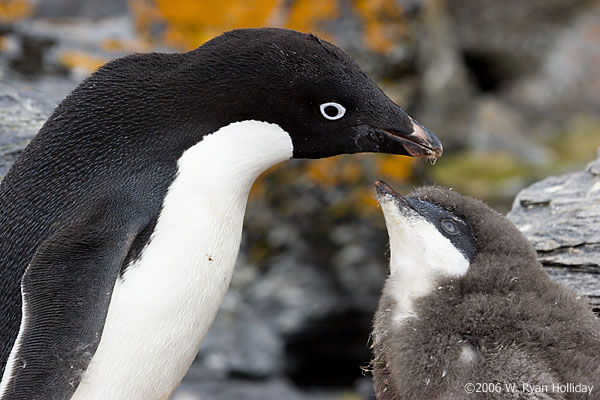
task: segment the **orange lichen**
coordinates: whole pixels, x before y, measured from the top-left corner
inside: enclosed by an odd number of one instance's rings
[[[89,73],[91,73],[95,71],[109,60],[102,58],[94,56],[90,54],[78,51],[65,51],[59,55],[59,60],[61,64],[72,70],[80,70]]]
[[[277,170],[281,168],[282,164],[276,164],[268,169],[260,175],[258,179],[254,183],[250,191],[250,196],[262,196],[266,192],[267,188],[265,181],[270,174],[275,174]]]
[[[359,181],[363,177],[359,159],[351,159],[347,157],[337,157],[335,158],[329,158],[311,161],[306,167],[306,174],[311,181],[321,186],[331,187],[341,184],[345,184]]]
[[[390,155],[379,155],[375,156],[363,155],[355,155],[350,157],[346,156],[329,158],[311,161],[306,167],[306,174],[311,181],[321,186],[330,187],[343,184],[359,183],[366,179],[386,179],[394,182],[405,181],[411,176],[414,163],[414,159],[406,156]]]
[[[29,1],[25,0],[0,0],[0,22],[6,22],[13,21],[25,18],[32,14],[33,8]]]
[[[271,19],[282,0],[257,0],[250,2],[235,0],[156,0],[156,4],[161,15],[167,23],[164,40],[169,44],[189,48],[194,48],[213,37],[225,31],[237,28],[268,26]]]
[[[373,187],[364,187],[359,189],[358,188],[357,199],[358,207],[359,211],[363,206],[365,211],[371,212],[378,207],[378,203]]]
[[[335,19],[339,15],[338,0],[324,0],[316,2],[309,0],[296,0],[290,3],[283,0],[256,0],[252,2],[236,0],[128,0],[138,30],[145,40],[155,39],[151,33],[153,24],[162,23],[166,27],[160,40],[170,45],[187,49],[194,48],[222,32],[237,28],[269,26],[279,26],[306,32],[315,32],[329,39],[328,34],[320,29],[322,22]]]
[[[402,23],[404,17],[402,8],[395,0],[355,0],[353,4],[358,17],[362,20],[363,24],[366,44],[373,50],[377,52],[384,53],[390,51],[394,46],[395,39],[404,33],[405,24]]]
[[[335,186],[338,182],[335,172],[335,160],[332,158],[327,158],[323,159],[315,160],[308,164],[306,168],[306,173],[310,180],[322,186]]]
[[[337,0],[322,0],[317,2],[310,0],[295,0],[291,6],[285,25],[287,28],[305,32],[315,32],[327,37],[326,33],[320,31],[319,26],[322,22],[336,18],[338,15],[338,5]]]
[[[314,32],[330,40],[334,40],[323,27],[324,22],[335,20],[340,14],[339,0],[323,0],[319,1],[303,0],[256,0],[252,2],[236,0],[128,0],[135,19],[137,29],[145,40],[157,39],[170,45],[188,49],[194,48],[222,32],[236,28],[270,26],[279,26],[306,32]],[[403,8],[394,0],[351,0],[348,5],[362,24],[365,44],[372,50],[381,53],[386,53],[393,49],[396,41],[406,35],[407,23]],[[152,27],[158,23],[164,24],[165,28],[161,38],[152,37]]]
[[[153,0],[128,0],[128,6],[133,17],[136,29],[142,40],[151,44],[155,39],[152,34],[152,26],[158,21],[162,21],[162,17]]]
[[[412,170],[415,160],[414,158],[396,155],[382,155],[377,158],[377,169],[378,175],[385,179],[395,180],[399,181],[404,180],[411,176]]]
[[[110,38],[101,41],[101,48],[106,51],[117,52],[137,52],[148,51],[150,48],[150,44],[143,40],[125,40]]]

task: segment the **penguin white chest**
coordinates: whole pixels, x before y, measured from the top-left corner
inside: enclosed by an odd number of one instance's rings
[[[179,161],[177,176],[170,187],[150,241],[138,259],[129,266],[123,278],[117,281],[99,346],[72,399],[79,400],[109,399],[118,400],[148,399],[155,400],[168,398],[184,376],[195,356],[217,312],[231,279],[240,244],[243,220],[248,193],[253,182],[266,168],[292,157],[292,144],[289,135],[276,125],[255,121],[244,121],[229,125],[210,135],[184,153]]]

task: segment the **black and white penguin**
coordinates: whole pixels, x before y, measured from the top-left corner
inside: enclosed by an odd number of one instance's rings
[[[441,155],[441,142],[389,99],[342,50],[314,36],[284,29],[238,29],[224,34],[185,54],[136,54],[110,62],[86,80],[60,104],[5,177],[0,186],[0,400],[63,399],[90,400],[167,399],[188,370],[228,288],[239,248],[245,207],[251,183],[268,167],[291,158],[320,158],[344,153],[381,152],[435,158]]]
[[[539,264],[534,249],[510,221],[480,201],[437,187],[422,187],[406,197],[399,195],[383,182],[377,182],[376,189],[384,214],[390,241],[390,270],[375,317],[372,335],[374,358],[372,366],[378,400],[469,399],[598,399],[600,387],[600,320],[595,317],[586,301],[569,289],[554,282]]]

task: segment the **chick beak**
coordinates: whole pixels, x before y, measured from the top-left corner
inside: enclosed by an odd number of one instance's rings
[[[410,210],[412,212],[416,211],[411,204],[412,200],[408,198],[401,195],[393,189],[386,183],[383,181],[379,180],[375,182],[375,187],[377,195],[378,201],[381,203],[392,202],[396,204],[399,208],[405,212]]]

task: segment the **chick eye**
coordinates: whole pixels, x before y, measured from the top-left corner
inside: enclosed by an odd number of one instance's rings
[[[451,235],[456,235],[459,231],[456,222],[451,219],[443,219],[441,222],[441,226],[443,230],[447,233]]]
[[[326,119],[331,120],[336,120],[342,118],[347,110],[343,106],[337,103],[333,102],[327,102],[329,103],[324,103],[320,105],[320,109],[321,113]]]

